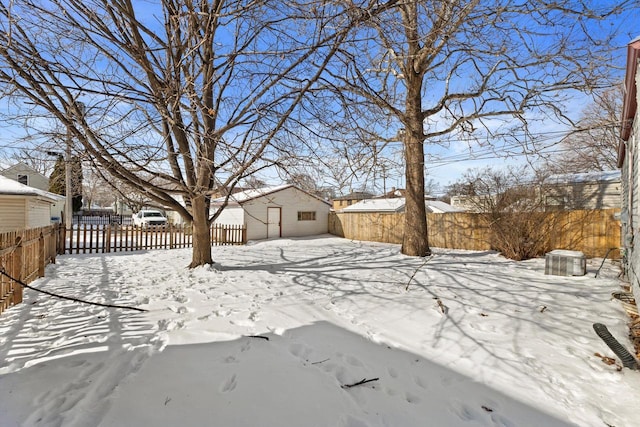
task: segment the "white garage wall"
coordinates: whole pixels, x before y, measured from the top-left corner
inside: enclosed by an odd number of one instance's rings
[[[28,221],[27,228],[34,228],[47,226],[51,224],[51,213],[50,211],[51,203],[38,200],[28,200]]]
[[[241,207],[237,206],[226,206],[223,210],[218,218],[213,222],[217,224],[238,225],[243,225],[245,218],[244,211]]]
[[[11,196],[0,196],[0,232],[8,232],[26,228],[26,217],[25,212],[27,204],[27,201],[25,197]]]
[[[263,239],[267,238],[267,207],[281,207],[281,237],[296,237],[323,234],[328,232],[328,217],[330,205],[293,187],[285,189],[250,200],[242,205],[246,212],[244,218],[247,228],[247,239],[252,240]],[[298,211],[311,212],[316,212],[316,221],[298,221]]]

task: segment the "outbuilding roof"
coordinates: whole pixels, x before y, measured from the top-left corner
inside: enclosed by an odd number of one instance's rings
[[[404,198],[391,198],[387,199],[367,199],[346,207],[341,210],[341,212],[382,212],[391,213],[404,211],[406,202]],[[444,202],[435,200],[425,200],[425,206],[428,212],[437,213],[460,212],[463,210],[450,205]]]
[[[388,199],[366,199],[346,207],[341,210],[343,212],[400,212],[404,210],[405,202],[405,198],[390,198]]]
[[[0,194],[5,195],[14,195],[33,196],[48,199],[53,202],[64,199],[65,197],[60,195],[28,186],[0,175]]]
[[[293,184],[284,184],[286,185],[273,186],[256,189],[247,190],[236,193],[230,195],[228,200],[230,205],[235,204],[241,205],[249,201],[271,194],[290,188],[295,188],[295,189],[321,201],[324,203],[329,204],[330,203],[317,196],[307,192],[297,187]],[[212,200],[211,205],[222,205],[227,197],[223,196]]]

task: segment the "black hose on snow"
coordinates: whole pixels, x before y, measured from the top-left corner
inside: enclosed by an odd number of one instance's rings
[[[620,344],[610,333],[605,325],[600,323],[593,324],[593,329],[597,334],[620,359],[624,367],[634,370],[639,369],[638,363],[633,355],[629,353],[627,349]]]

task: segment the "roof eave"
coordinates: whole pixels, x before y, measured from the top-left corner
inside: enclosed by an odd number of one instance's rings
[[[625,155],[625,142],[630,138],[634,118],[637,111],[637,88],[635,80],[638,66],[638,61],[640,54],[640,39],[636,39],[627,45],[627,60],[625,80],[624,82],[625,90],[623,101],[621,135],[621,140],[618,149],[618,168],[622,167]]]

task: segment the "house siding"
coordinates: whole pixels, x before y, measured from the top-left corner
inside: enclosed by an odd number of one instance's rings
[[[27,224],[27,228],[34,228],[47,226],[51,224],[51,204],[37,199],[27,200],[27,215],[28,220]]]
[[[565,209],[576,210],[605,209],[620,208],[622,186],[621,181],[613,181],[611,182],[589,183],[575,183],[568,185],[549,186],[544,192],[544,197],[566,197]]]
[[[10,179],[17,181],[18,179],[18,175],[24,175],[28,176],[28,181],[26,185],[42,190],[47,191],[49,190],[49,179],[45,176],[39,173],[32,168],[28,166],[21,163],[16,164],[0,172],[0,175],[4,176]]]
[[[14,231],[26,228],[27,222],[26,223],[27,218],[25,214],[27,201],[24,197],[10,196],[0,196],[0,232]]]
[[[631,149],[629,150],[630,182],[633,185],[630,189],[631,195],[630,199],[631,221],[628,231],[631,242],[627,255],[629,278],[634,289],[634,294],[636,297],[636,302],[640,304],[640,182],[640,173],[638,173],[640,157],[638,151],[638,141],[640,134],[640,120],[636,114],[633,134],[629,140]]]
[[[0,195],[0,232],[14,231],[22,229],[35,228],[51,225],[50,212],[51,203],[32,196]]]
[[[622,209],[621,213],[622,233],[622,241],[625,251],[625,271],[637,303],[640,309],[640,162],[640,119],[636,111],[631,132],[626,144],[624,161],[621,166],[623,187],[622,192]],[[635,78],[635,86],[640,87],[640,68],[637,68]],[[640,91],[636,91],[636,100],[640,105]]]

